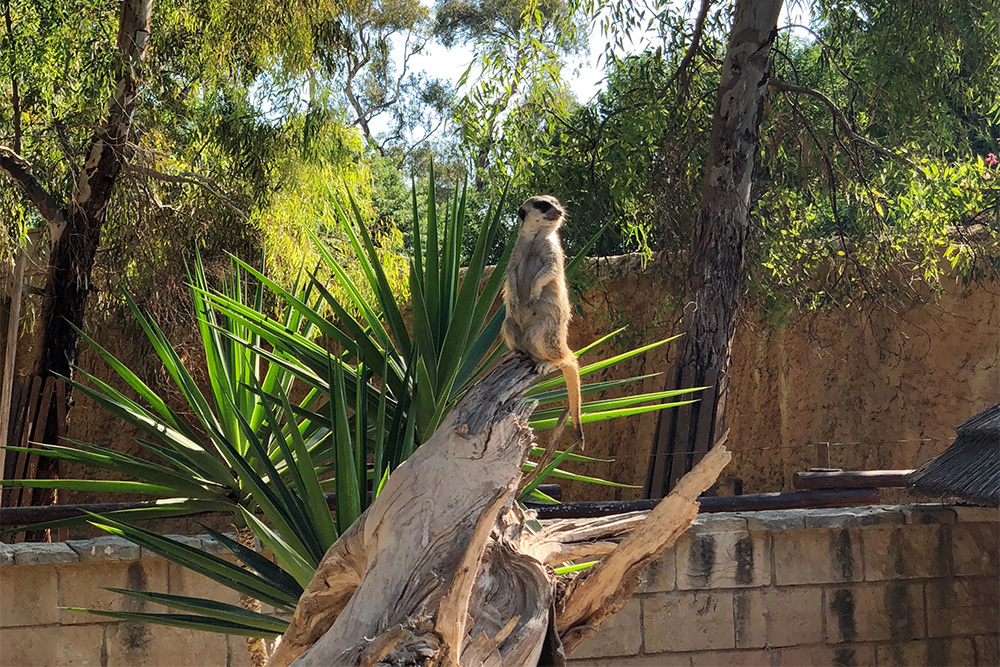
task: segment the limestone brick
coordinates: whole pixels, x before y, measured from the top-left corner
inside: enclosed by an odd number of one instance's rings
[[[14,547],[0,541],[0,565],[14,565]]]
[[[47,565],[79,561],[78,554],[63,543],[22,543],[14,546],[14,562],[16,566]]]
[[[747,512],[747,523],[749,531],[794,530],[804,529],[807,510],[791,509],[793,510],[779,510],[752,512]]]
[[[596,635],[582,642],[573,653],[573,657],[584,658],[602,658],[614,656],[634,656],[640,652],[642,641],[641,616],[641,598],[633,597],[623,609],[602,623]]]
[[[1000,614],[1000,596],[998,596],[998,583],[995,578],[979,579],[947,579],[929,582],[925,586],[925,596],[927,608],[928,637],[936,637],[984,635],[997,633]]]
[[[77,553],[81,562],[91,561],[132,560],[139,558],[140,554],[140,547],[123,538],[115,536],[106,536],[87,540],[70,540],[65,543]]]
[[[871,581],[904,578],[927,578],[944,576],[949,573],[951,549],[951,526],[929,524],[866,529],[863,534],[866,566],[865,578]]]
[[[235,558],[230,550],[221,543],[217,541],[212,537],[206,534],[201,537],[202,547],[206,552],[221,556],[225,556],[230,557],[235,560]],[[237,537],[234,533],[225,533],[226,536],[235,541]]]
[[[736,650],[734,651],[702,651],[689,654],[692,667],[759,667],[771,665],[772,651],[766,650]]]
[[[903,512],[907,524],[954,524],[957,520],[957,515],[953,507],[947,505],[935,504],[920,504],[904,507]]]
[[[956,514],[958,522],[1000,522],[1000,508],[983,507],[975,506],[965,506],[957,505],[952,507]]]
[[[50,566],[6,566],[0,569],[0,627],[6,628],[18,626],[57,624],[60,616],[57,578],[55,568]]]
[[[780,647],[793,645],[818,643],[823,642],[822,589],[818,587],[777,587],[764,589],[756,589],[736,593],[734,598],[736,647],[743,648]]]
[[[186,667],[217,666],[226,664],[228,650],[226,636],[164,626],[124,622],[107,628],[107,667],[176,667],[182,665]]]
[[[226,667],[251,667],[250,658],[245,638],[240,636],[226,636],[227,648],[227,658]]]
[[[1000,634],[994,632],[994,634],[974,637],[973,642],[977,665],[1000,665]]]
[[[761,586],[770,583],[770,568],[769,537],[766,533],[743,531],[734,532],[703,532],[681,537],[675,547],[677,588],[682,590],[727,588]]]
[[[1000,578],[1000,523],[974,522],[958,523],[951,528],[953,571],[956,576],[971,576],[982,575]]]
[[[58,574],[60,593],[59,598],[62,606],[89,608],[107,611],[148,611],[162,613],[168,610],[164,607],[105,589],[109,587],[132,590],[158,592],[167,592],[167,563],[161,559],[144,559],[135,561],[95,561],[59,567]],[[65,624],[93,623],[102,619],[95,615],[64,610],[60,621]]]
[[[689,532],[695,534],[710,532],[710,533],[725,532],[735,532],[746,531],[748,527],[745,513],[721,512],[717,513],[698,514],[692,522]]]
[[[834,528],[855,527],[894,524],[903,524],[906,520],[900,508],[893,506],[876,506],[822,509],[812,510],[805,514],[806,528]]]
[[[663,554],[660,558],[653,562],[646,568],[641,576],[641,581],[638,593],[670,592],[676,588],[676,564],[675,555],[676,549],[672,548]]]
[[[859,581],[863,579],[862,547],[860,529],[843,528],[838,530],[826,530],[816,529],[796,531],[775,531],[771,533],[775,567],[775,580],[778,585],[815,584]]]
[[[646,653],[732,649],[735,645],[733,606],[733,594],[729,592],[707,591],[686,591],[651,595],[643,597],[644,649]]]
[[[169,593],[176,595],[204,598],[231,604],[239,604],[239,593],[233,589],[206,577],[190,569],[174,563],[169,563]]]
[[[997,663],[977,661],[973,641],[967,638],[942,638],[908,642],[896,642],[876,647],[876,657],[879,667],[905,667],[913,665],[947,665],[951,666],[970,665],[992,665]]]
[[[4,628],[0,642],[0,665],[7,667],[91,667],[101,664],[104,625],[99,624],[67,626],[52,625],[44,627],[18,628]]]
[[[905,582],[894,582],[841,588],[832,588],[825,591],[825,606],[827,641],[831,643],[862,641],[906,641],[924,637],[926,633],[924,617],[923,588],[921,584],[909,584]]]
[[[212,538],[208,536],[204,536],[196,535],[192,536],[184,535],[166,535],[173,541],[203,551],[210,553],[219,553],[218,548],[228,554],[232,554]],[[145,547],[141,547],[139,558],[160,558],[161,556],[155,551]]]
[[[837,647],[821,645],[822,646],[784,648],[780,650],[777,663],[770,663],[775,666],[786,667],[874,667],[876,663],[874,648],[870,645],[858,645]]]

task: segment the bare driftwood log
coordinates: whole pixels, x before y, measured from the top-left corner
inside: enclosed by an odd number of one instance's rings
[[[526,420],[532,408],[521,399],[537,376],[533,363],[521,355],[507,354],[485,377],[469,390],[435,434],[391,475],[377,500],[329,550],[298,604],[291,623],[270,661],[271,666],[304,665],[517,665],[558,664],[604,620],[625,605],[639,583],[639,574],[688,528],[697,511],[696,497],[712,484],[731,457],[721,444],[713,449],[654,510],[626,515],[539,523],[514,502],[533,436]],[[559,577],[550,568],[571,560],[601,558],[601,563],[581,573]]]

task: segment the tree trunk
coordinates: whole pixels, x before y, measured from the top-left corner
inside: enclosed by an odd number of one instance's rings
[[[694,386],[704,386],[710,370],[718,372],[716,396],[705,396],[691,410],[691,417],[679,425],[670,411],[661,413],[657,431],[658,455],[669,465],[690,467],[696,460],[682,455],[693,452],[697,425],[703,421],[698,410],[715,410],[709,442],[725,431],[725,405],[728,388],[727,372],[735,323],[735,314],[742,286],[744,250],[750,226],[749,209],[753,171],[757,154],[763,103],[769,76],[769,53],[775,34],[782,0],[737,0],[713,120],[699,213],[694,226],[684,315],[686,333],[676,365],[682,377],[690,378]],[[667,489],[646,488],[652,496],[663,495]],[[680,478],[676,470],[662,478],[667,480]]]
[[[21,187],[48,224],[52,244],[41,310],[35,374],[44,377],[56,375],[72,378],[78,354],[79,337],[76,328],[82,328],[91,284],[91,274],[113,188],[123,164],[136,101],[138,74],[147,50],[150,27],[152,0],[123,0],[121,7],[117,44],[120,60],[115,76],[115,90],[110,100],[106,120],[95,130],[74,189],[68,201],[49,192],[33,175],[31,165],[21,157],[18,140],[13,149],[0,145],[0,171]],[[45,442],[55,442],[68,410],[59,409],[47,422],[46,433],[37,435]],[[56,472],[56,461],[45,458],[39,464],[38,477],[53,477]],[[53,492],[36,490],[33,504],[48,504],[54,500]],[[66,388],[66,408],[70,406],[70,387]]]
[[[150,27],[152,0],[126,0],[122,5],[117,43],[121,61],[117,72],[115,92],[110,101],[107,119],[93,136],[80,177],[61,224],[50,221],[52,248],[43,300],[41,332],[35,368],[39,375],[59,374],[71,378],[78,354],[78,335],[73,326],[82,328],[93,265],[114,184],[121,170],[135,107],[138,71],[147,49]]]
[[[269,664],[277,667],[315,665],[562,665],[565,656],[630,599],[639,583],[639,573],[682,534],[696,514],[698,495],[713,483],[730,458],[724,447],[716,447],[653,511],[593,519],[542,522],[541,529],[514,503],[524,462],[534,439],[525,421],[531,409],[521,398],[536,378],[535,364],[522,355],[509,353],[467,393],[432,437],[392,474],[373,504],[324,556]],[[575,559],[591,559],[606,556],[599,564],[575,575],[556,576],[551,568]]]

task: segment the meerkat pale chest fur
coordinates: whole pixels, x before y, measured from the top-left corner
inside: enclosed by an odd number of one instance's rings
[[[534,360],[550,369],[561,368],[566,380],[571,418],[582,450],[584,443],[581,416],[580,380],[577,360],[567,341],[571,313],[564,271],[564,256],[558,231],[565,215],[558,200],[549,196],[538,196],[527,199],[518,210],[521,226],[511,255],[504,285],[504,300],[506,311],[502,334],[508,348],[525,352]]]

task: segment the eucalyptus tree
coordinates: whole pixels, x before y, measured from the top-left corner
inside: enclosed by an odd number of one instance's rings
[[[111,4],[94,0],[5,0],[0,93],[8,103],[0,106],[0,192],[4,205],[3,261],[7,261],[28,229],[48,228],[47,270],[39,316],[35,373],[72,377],[78,353],[78,330],[84,326],[89,297],[108,294],[123,281],[148,298],[149,306],[177,312],[175,301],[183,297],[181,253],[198,240],[208,256],[224,247],[250,257],[261,255],[260,212],[287,178],[288,162],[305,156],[306,136],[317,127],[338,122],[332,115],[283,103],[291,86],[312,60],[312,18],[336,9],[328,2],[269,2],[220,4],[172,0],[133,0]],[[340,164],[350,168],[359,158],[340,155]],[[105,309],[116,301],[102,299]]]
[[[475,189],[480,192],[490,185],[521,177],[532,164],[533,155],[541,149],[547,137],[547,119],[551,110],[565,110],[572,98],[562,78],[566,57],[585,49],[587,17],[574,2],[562,0],[440,0],[436,3],[435,34],[445,47],[463,43],[471,48],[475,57],[458,83],[462,94],[454,103],[455,130],[465,158],[474,174]]]
[[[820,308],[878,301],[885,297],[913,297],[913,278],[936,286],[947,263],[965,280],[997,275],[1000,259],[997,232],[998,201],[994,169],[985,161],[1000,135],[1000,13],[995,0],[970,0],[961,3],[819,2],[800,7],[813,15],[809,25],[770,27],[771,59],[760,72],[767,85],[730,89],[723,81],[731,53],[748,45],[722,41],[744,5],[706,1],[679,8],[665,3],[624,0],[601,4],[609,63],[607,88],[594,103],[550,116],[551,138],[524,182],[532,190],[551,190],[569,203],[571,216],[585,226],[612,225],[602,251],[657,250],[674,304],[688,303],[692,330],[678,363],[725,369],[736,305],[748,301],[777,317],[789,307]],[[713,108],[716,100],[733,102],[753,90],[760,94],[743,132],[744,148],[723,156],[719,124],[733,119]],[[739,184],[740,203],[729,202],[741,233],[723,237],[729,223],[706,226],[706,215],[727,200],[711,188],[726,180]],[[614,57],[638,38],[647,38],[651,48],[636,56]],[[704,298],[709,292],[718,301],[713,308]]]

